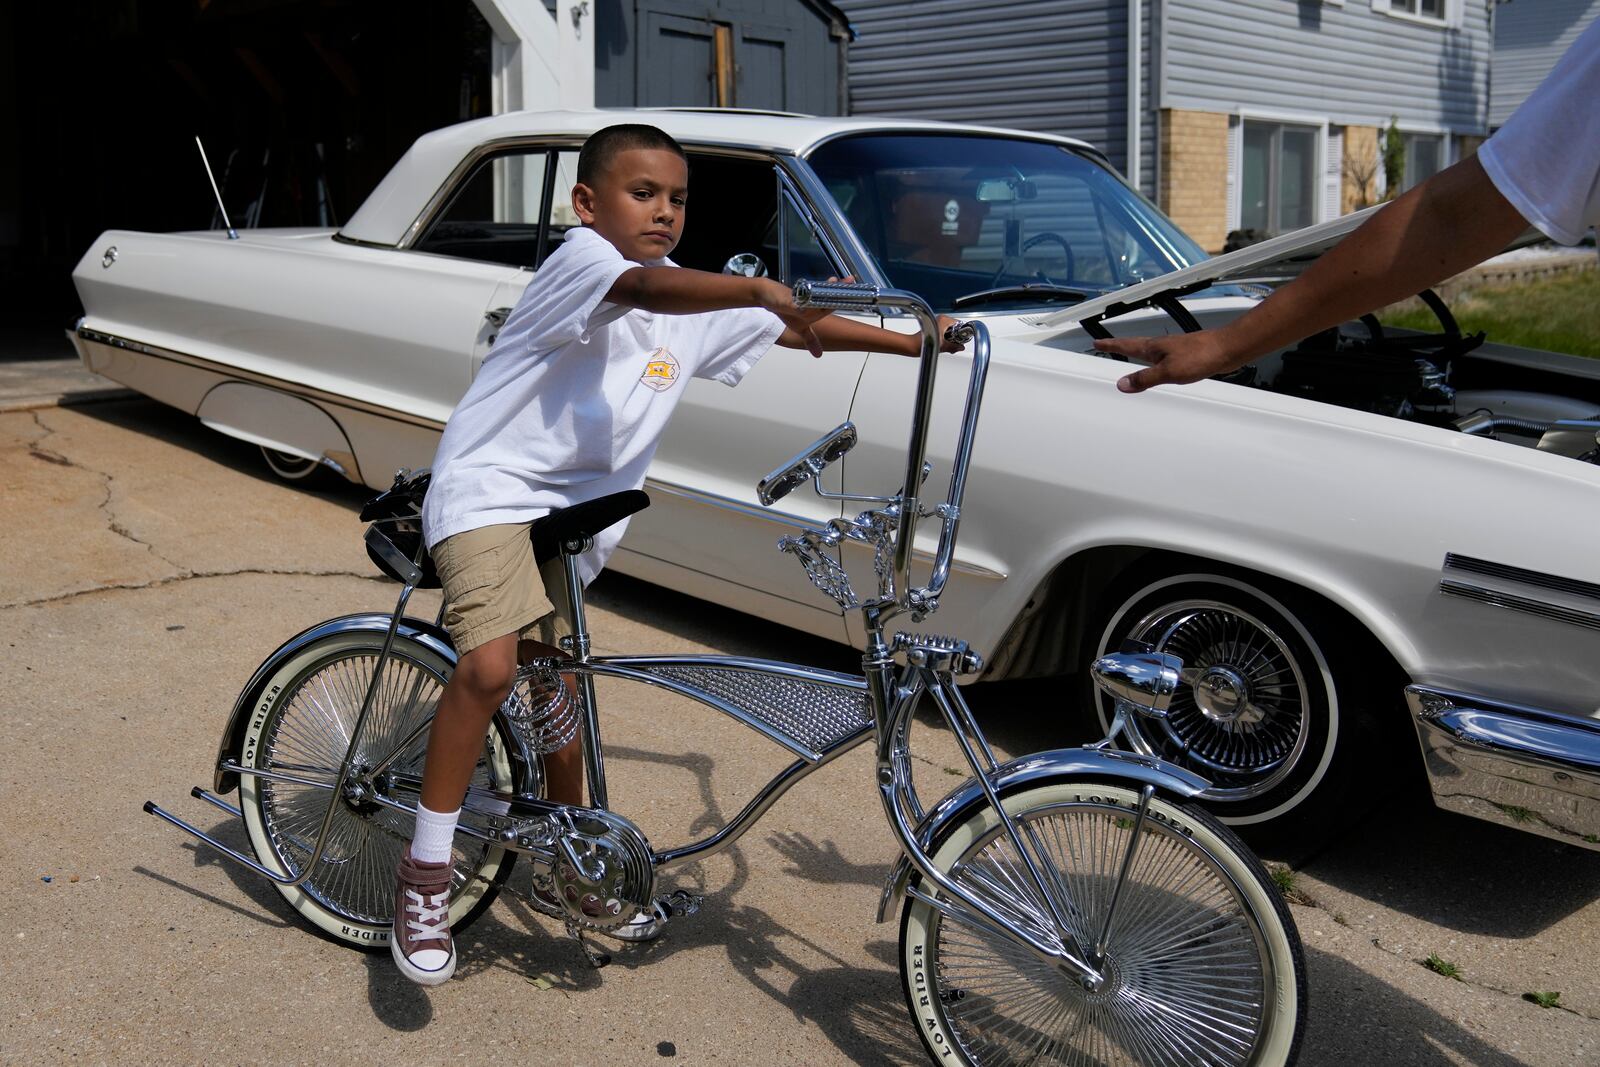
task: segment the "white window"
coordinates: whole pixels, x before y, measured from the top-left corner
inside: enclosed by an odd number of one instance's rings
[[[1402,133],[1405,153],[1403,171],[1402,190],[1408,190],[1431,177],[1445,166],[1446,138],[1441,134]]]
[[[1318,156],[1323,127],[1247,119],[1242,122],[1238,180],[1240,228],[1275,234],[1306,227],[1317,221],[1320,178]]]
[[[1464,24],[1465,0],[1371,0],[1372,11],[1388,14],[1393,17],[1439,26],[1460,29]]]

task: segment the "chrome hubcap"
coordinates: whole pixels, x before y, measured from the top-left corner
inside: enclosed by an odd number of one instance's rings
[[[1214,783],[1205,795],[1210,799],[1237,801],[1257,796],[1276,786],[1297,764],[1306,744],[1309,664],[1304,665],[1283,638],[1268,625],[1234,605],[1211,599],[1192,599],[1159,605],[1133,624],[1126,636],[1180,657],[1186,665],[1167,717],[1159,721],[1139,718],[1129,724],[1129,736],[1135,749],[1190,767]]]
[[[1192,683],[1196,706],[1207,719],[1220,724],[1254,725],[1263,721],[1267,713],[1250,701],[1249,681],[1237,670],[1226,664],[1215,664],[1202,671]]]

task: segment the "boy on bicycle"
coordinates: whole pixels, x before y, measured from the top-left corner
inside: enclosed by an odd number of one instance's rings
[[[571,632],[559,561],[537,566],[528,526],[554,509],[641,486],[659,438],[690,376],[735,385],[774,343],[819,355],[827,349],[919,355],[920,339],[795,306],[790,289],[775,280],[720,275],[676,267],[667,257],[682,238],[689,168],[676,140],[651,125],[610,126],[588,137],[580,153],[572,204],[581,223],[537,271],[443,432],[423,513],[424,532],[443,585],[446,624],[460,657],[431,727],[414,838],[399,862],[391,953],[404,975],[423,985],[439,984],[452,976],[457,959],[448,920],[453,835],[490,720],[511,689],[519,660],[558,655],[558,632]],[[582,751],[576,740],[547,759],[549,797],[559,803],[582,803]],[[602,532],[581,564],[585,581],[593,578],[620,539],[625,522]],[[654,931],[648,922],[637,931],[641,939]]]

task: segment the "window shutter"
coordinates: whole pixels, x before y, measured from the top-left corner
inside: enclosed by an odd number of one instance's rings
[[[1241,210],[1239,173],[1241,162],[1242,123],[1239,117],[1232,116],[1229,120],[1227,133],[1226,156],[1226,167],[1227,227],[1229,231],[1240,229]]]
[[[1391,0],[1371,0],[1371,7],[1374,12],[1387,12],[1391,10]]]
[[[1445,0],[1445,14],[1447,26],[1453,29],[1460,29],[1464,27],[1465,21],[1465,0]]]
[[[1319,222],[1338,218],[1341,214],[1344,127],[1328,126],[1326,139],[1323,204]]]

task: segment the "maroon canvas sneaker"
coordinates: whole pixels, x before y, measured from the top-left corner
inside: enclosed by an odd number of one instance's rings
[[[425,863],[414,860],[407,849],[398,864],[394,920],[391,941],[391,953],[400,971],[413,981],[423,985],[437,985],[449,979],[455,970],[456,955],[449,925],[449,903],[452,865],[448,863]]]

